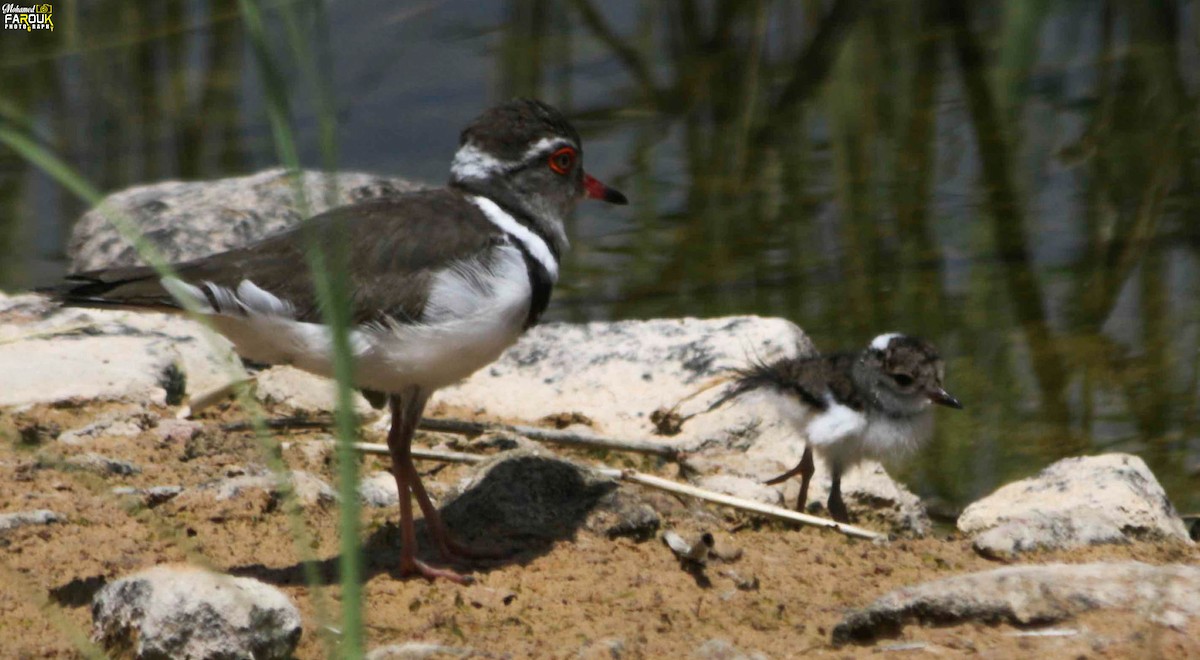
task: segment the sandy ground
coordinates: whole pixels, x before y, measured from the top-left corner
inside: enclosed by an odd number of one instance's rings
[[[519,555],[506,561],[458,567],[475,573],[479,582],[469,587],[400,579],[392,572],[397,550],[396,509],[364,509],[363,520],[367,561],[365,587],[368,647],[419,640],[475,650],[498,657],[692,657],[710,640],[722,640],[744,652],[774,657],[817,656],[855,657],[882,652],[997,657],[1183,657],[1200,655],[1200,626],[1180,631],[1151,624],[1141,613],[1096,613],[1053,625],[1049,635],[1037,636],[1007,625],[969,624],[939,628],[908,626],[899,637],[867,646],[832,647],[829,634],[845,613],[897,587],[998,566],[973,554],[968,541],[953,534],[880,546],[831,533],[737,519],[723,511],[652,494],[666,526],[687,535],[710,530],[723,551],[742,551],[737,561],[711,563],[702,574],[685,572],[660,541],[611,540],[583,532],[543,553]],[[134,437],[98,439],[85,447],[23,441],[20,432],[35,423],[64,430],[79,427],[123,405],[90,403],[82,406],[40,407],[20,412],[0,411],[0,512],[45,508],[67,516],[67,523],[22,528],[0,535],[0,635],[3,657],[71,657],[77,653],[70,636],[86,637],[90,630],[90,597],[106,581],[155,564],[189,561],[265,580],[283,589],[300,606],[306,622],[298,658],[325,657],[313,589],[306,584],[299,563],[301,556],[287,516],[266,497],[237,499],[235,505],[193,499],[186,507],[170,502],[154,509],[130,505],[109,493],[114,486],[196,485],[262,460],[258,446],[249,432],[220,432],[218,424],[241,418],[232,407],[208,415],[205,438],[185,445],[161,442],[151,428]],[[303,516],[312,540],[304,550],[323,562],[320,598],[336,613],[339,594],[335,572],[338,544],[336,507],[313,506]],[[1030,562],[1121,560],[1199,563],[1200,551],[1178,545],[1134,544],[1037,555]],[[134,462],[144,470],[135,476],[103,476],[62,467],[61,459],[88,451]],[[282,453],[287,463],[335,483],[331,466],[294,446]],[[468,468],[427,465],[427,482],[436,497],[465,474]],[[299,444],[321,435],[310,430],[279,436]],[[367,457],[361,466],[366,472],[387,467],[383,458]],[[171,417],[171,409],[150,409],[151,416]]]

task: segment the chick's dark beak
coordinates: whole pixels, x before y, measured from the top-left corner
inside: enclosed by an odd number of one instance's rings
[[[958,400],[943,389],[939,387],[928,393],[929,397],[932,402],[937,404],[942,405],[956,409],[962,409],[963,405]]]
[[[595,199],[607,202],[612,204],[625,205],[628,201],[624,194],[608,186],[591,176],[585,173],[583,177],[583,182],[586,198]]]

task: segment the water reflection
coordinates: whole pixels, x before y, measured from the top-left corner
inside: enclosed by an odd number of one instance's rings
[[[327,30],[343,165],[440,179],[456,128],[489,101],[514,95],[540,95],[579,116],[589,147],[589,162],[635,202],[624,222],[577,216],[565,290],[552,309],[561,320],[754,313],[791,317],[826,347],[854,347],[880,331],[894,329],[927,335],[949,355],[950,381],[971,414],[944,417],[933,447],[906,476],[923,493],[959,503],[1065,455],[1112,449],[1136,451],[1148,461],[1182,509],[1200,508],[1188,464],[1199,459],[1200,232],[1190,217],[1197,209],[1195,100],[1200,73],[1195,2],[1012,3],[807,1],[514,1],[482,8],[466,3],[425,3],[397,13],[388,2],[365,0],[357,12],[325,15],[322,3],[293,2],[306,34]],[[82,2],[51,41],[33,45],[0,38],[0,86],[42,137],[107,190],[169,177],[205,178],[253,170],[275,161],[259,78],[234,0],[140,4]],[[4,151],[0,156],[0,255],[57,250],[76,205]],[[287,59],[283,66],[305,161],[317,166],[317,121]],[[0,287],[30,282],[27,262],[0,260]],[[268,10],[273,36],[284,42],[278,15]]]

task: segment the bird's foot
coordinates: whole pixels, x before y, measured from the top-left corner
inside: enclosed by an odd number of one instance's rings
[[[828,502],[828,508],[830,515],[834,521],[847,524],[852,523],[846,507],[842,500]]]
[[[470,585],[476,580],[473,576],[461,574],[450,569],[438,568],[433,567],[413,557],[414,558],[402,558],[399,571],[401,577],[419,576],[431,582],[442,578],[461,585]]]

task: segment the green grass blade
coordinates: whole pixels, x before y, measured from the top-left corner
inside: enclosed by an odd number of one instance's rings
[[[0,141],[91,206],[99,210],[114,227],[122,238],[132,244],[142,259],[149,264],[163,277],[175,276],[174,270],[155,247],[145,240],[132,221],[103,203],[104,199],[100,191],[70,166],[30,137],[6,122],[0,125]],[[328,617],[311,549],[310,537],[304,524],[299,505],[285,477],[287,468],[275,452],[276,445],[265,424],[263,413],[247,387],[237,387],[236,392],[239,403],[250,417],[259,449],[268,467],[279,481],[291,530],[304,570],[305,579],[310,587],[318,624],[323,630]],[[225,353],[208,321],[188,300],[182,300],[190,316],[206,329],[205,337],[215,354]],[[169,534],[183,545],[189,557],[211,567],[212,563],[198,553],[193,543],[178,534]],[[228,362],[231,379],[237,381],[246,379],[240,362],[235,359]],[[20,119],[6,116],[8,121]]]
[[[357,658],[363,654],[362,593],[362,571],[358,493],[358,457],[352,446],[357,438],[357,422],[353,412],[352,395],[353,365],[349,334],[350,314],[348,283],[345,276],[348,257],[344,237],[337,237],[328,245],[311,235],[306,252],[324,322],[330,327],[334,370],[337,386],[335,420],[336,425],[340,504],[339,527],[341,545],[339,562],[342,608],[341,644],[338,655]],[[290,119],[288,90],[270,51],[261,12],[255,0],[241,0],[248,34],[265,80],[268,116],[279,160],[289,171],[300,173],[301,169]],[[308,77],[316,79],[316,65],[304,48],[298,25],[289,7],[281,9],[294,53]],[[331,146],[335,136],[331,101],[326,101],[320,110],[326,169],[331,171],[335,166],[336,150]],[[295,178],[297,199],[302,209],[308,209],[300,178]]]

